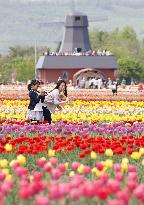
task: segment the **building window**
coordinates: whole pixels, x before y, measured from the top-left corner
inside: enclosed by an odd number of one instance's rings
[[[80,21],[80,16],[76,16],[75,19],[75,21]]]

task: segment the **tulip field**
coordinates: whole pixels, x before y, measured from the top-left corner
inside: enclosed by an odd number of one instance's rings
[[[112,96],[110,90],[86,90],[70,89],[69,94],[74,100],[66,104],[62,111],[56,111],[52,116],[52,124],[50,125],[46,122],[35,124],[29,122],[26,118],[29,101],[26,90],[11,89],[9,92],[7,88],[1,93],[0,100],[0,198],[0,205],[144,205],[144,104],[144,92],[139,93],[135,90],[131,91],[119,91],[118,96]]]

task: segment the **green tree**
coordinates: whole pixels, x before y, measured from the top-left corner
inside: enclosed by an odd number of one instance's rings
[[[3,57],[1,55],[0,60],[0,83],[3,84],[10,83],[11,81],[12,76],[12,72],[13,70],[11,69],[10,58],[6,57],[7,56]]]
[[[11,67],[11,68],[15,68],[16,72],[16,80],[24,82],[26,82],[30,79],[33,79],[35,76],[35,69],[34,60],[31,56],[29,57],[19,57],[11,58],[11,63],[10,61]]]
[[[139,42],[137,38],[137,36],[134,30],[130,27],[126,26],[126,28],[125,26],[121,32],[117,27],[114,31],[107,33],[108,32],[98,31],[96,30],[91,32],[90,35],[92,49],[95,50],[102,49],[100,50],[106,49],[111,51],[117,58],[121,58],[126,56],[130,57],[134,57],[138,56],[140,47]]]
[[[93,30],[90,34],[90,39],[92,50],[96,50],[97,51],[99,49],[104,50],[102,49],[106,49],[108,40],[109,38],[109,33],[107,32],[94,30],[94,32]]]
[[[132,78],[138,81],[142,80],[142,78],[141,74],[143,71],[143,67],[138,61],[131,58],[129,58],[125,57],[127,58],[122,58],[118,60],[118,64],[120,77],[121,79],[124,78],[126,79],[127,83],[131,83],[130,82]]]

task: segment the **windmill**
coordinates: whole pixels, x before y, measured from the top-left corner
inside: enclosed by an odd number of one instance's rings
[[[88,17],[84,14],[75,10],[75,4],[74,0],[71,0],[71,13],[66,16],[65,21],[61,21],[49,22],[45,23],[44,26],[57,25],[57,33],[60,34],[58,27],[59,24],[64,25],[64,32],[62,42],[58,53],[51,54],[40,56],[36,66],[38,73],[38,78],[45,82],[57,82],[58,77],[61,76],[65,80],[73,79],[74,83],[80,82],[83,77],[88,80],[88,79],[93,77],[98,78],[106,79],[110,76],[112,80],[114,77],[114,72],[117,68],[117,64],[116,60],[114,56],[107,56],[91,55],[91,52],[86,52],[91,49],[89,38],[88,29],[88,22],[106,21],[109,19],[106,17],[100,17],[94,18],[88,21]]]
[[[73,51],[81,52],[85,52],[91,49],[89,38],[88,29],[88,22],[94,22],[103,21],[107,21],[108,19],[108,18],[104,16],[102,17],[97,17],[88,20],[88,16],[80,12],[76,12],[75,7],[75,1],[73,0],[71,0],[71,13],[67,15],[66,14],[65,22],[63,21],[57,21],[49,22],[41,24],[41,26],[45,26],[56,25],[64,25],[64,33],[62,42],[60,48],[59,52],[75,52]]]

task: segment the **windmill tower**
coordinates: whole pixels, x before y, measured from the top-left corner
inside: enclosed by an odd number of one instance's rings
[[[63,38],[62,43],[60,48],[60,52],[75,52],[73,51],[81,52],[85,52],[91,49],[90,44],[88,30],[88,20],[87,16],[79,12],[74,12],[66,16],[65,25],[65,29]]]
[[[66,16],[65,21],[65,25],[63,38],[59,52],[75,52],[73,51],[81,52],[85,52],[90,50],[91,49],[89,37],[88,28],[88,16],[80,12],[76,12],[75,9],[75,1],[73,0],[71,0],[71,13]],[[102,18],[90,20],[92,22],[107,20],[108,19],[104,17]]]

